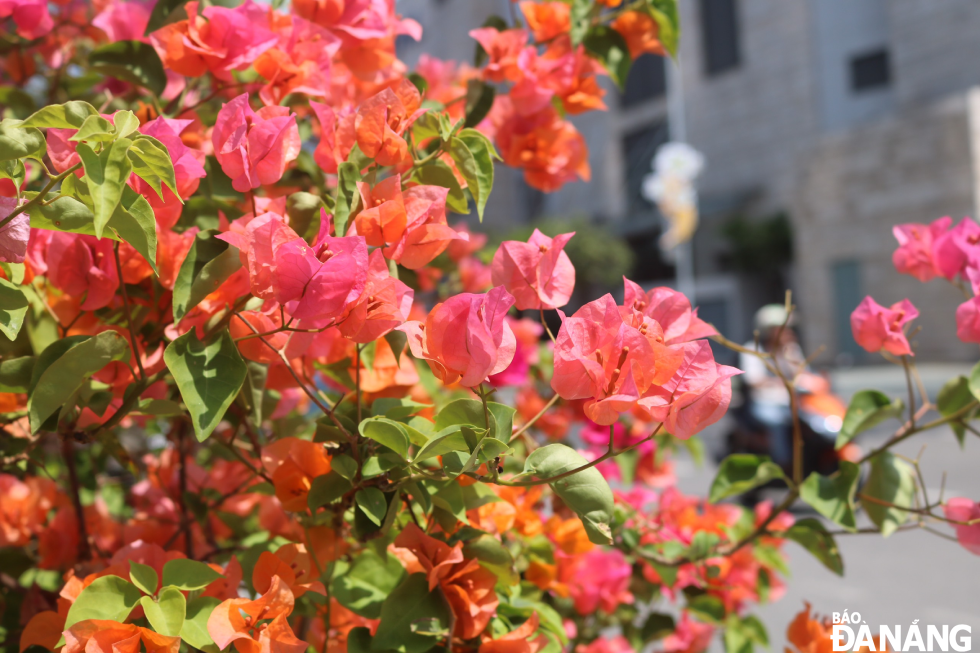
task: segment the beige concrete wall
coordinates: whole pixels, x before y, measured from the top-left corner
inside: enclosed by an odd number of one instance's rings
[[[829,347],[823,359],[831,362],[841,346],[835,341],[833,288],[831,266],[838,260],[855,259],[861,261],[861,294],[869,294],[886,306],[907,296],[923,314],[916,323],[923,328],[916,338],[921,359],[931,361],[976,360],[977,348],[959,342],[955,334],[955,307],[964,300],[959,291],[938,279],[926,285],[895,271],[890,258],[897,244],[891,234],[892,225],[909,222],[927,222],[947,214],[957,220],[974,212],[974,163],[970,103],[966,94],[960,94],[938,103],[907,112],[887,120],[824,138],[803,161],[792,219],[796,227],[796,286],[806,344],[810,352],[820,345]]]

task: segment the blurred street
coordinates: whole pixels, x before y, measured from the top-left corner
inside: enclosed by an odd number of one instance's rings
[[[874,633],[879,625],[902,625],[904,631],[917,618],[920,624],[969,624],[975,638],[980,635],[980,559],[954,543],[926,531],[897,532],[886,540],[875,534],[840,535],[837,540],[846,567],[843,579],[835,575],[794,542],[786,545],[792,574],[785,597],[755,611],[767,627],[773,651],[783,651],[787,626],[808,600],[815,612],[829,616],[832,612],[859,611]],[[924,447],[920,462],[930,499],[934,502],[939,495],[943,471],[947,473],[944,497],[980,498],[980,480],[975,461],[980,448],[980,438],[968,435],[963,450],[949,428],[917,435],[893,450],[914,459]],[[904,378],[897,368],[862,368],[833,374],[835,387],[846,400],[858,389],[875,387],[893,396],[905,396]],[[676,465],[679,488],[686,492],[705,494],[716,472],[711,456],[700,469],[689,459],[678,459]],[[931,399],[943,382],[956,374],[969,373],[969,367],[945,365],[925,367],[922,374]],[[857,442],[865,451],[882,443],[897,426],[897,420],[858,437]],[[703,437],[709,451],[720,444],[726,430],[723,423]],[[939,524],[936,529],[952,535],[952,528]],[[722,651],[721,641],[715,641],[711,651]],[[862,514],[858,526],[871,524]],[[799,510],[798,517],[815,515]],[[828,528],[839,529],[828,522]]]

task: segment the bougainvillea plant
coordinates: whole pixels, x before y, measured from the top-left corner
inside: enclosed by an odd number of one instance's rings
[[[768,638],[750,608],[781,595],[785,539],[800,543],[838,574],[843,568],[830,531],[817,519],[794,520],[785,510],[799,498],[846,531],[853,530],[858,464],[845,462],[837,475],[802,478],[798,427],[793,471],[747,454],[726,459],[707,499],[682,495],[674,486],[670,453],[683,444],[698,452],[696,434],[727,412],[735,368],[716,364],[708,339],[731,346],[675,291],[625,282],[623,303],[608,294],[566,315],[576,272],[563,248],[575,234],[541,235],[482,253],[487,238],[450,222],[449,213],[483,215],[498,161],[522,169],[528,184],[548,192],[589,175],[586,144],[566,115],[604,109],[602,75],[622,83],[635,56],[674,52],[679,30],[673,0],[523,2],[471,32],[478,53],[472,67],[422,56],[413,72],[395,57],[397,37],[420,38],[420,25],[397,16],[393,0],[295,0],[287,6],[228,1],[0,0],[0,105],[0,427],[0,638],[8,650],[275,652],[327,651],[528,653],[632,651],[656,640],[664,651],[698,653],[719,630],[730,653],[745,653]],[[918,475],[887,447],[923,429],[951,423],[962,438],[977,407],[980,374],[953,381],[938,399],[941,419],[924,424],[925,394],[889,444],[861,458],[871,471],[859,501],[883,533],[942,519],[953,522],[964,545],[978,554],[977,504],[951,499],[939,517]],[[899,232],[902,267],[918,276],[975,279],[976,224],[908,227]],[[868,301],[854,316],[859,342],[898,358],[913,379],[912,351],[902,327],[915,313],[907,303],[886,309]],[[880,392],[859,394],[843,423],[841,450],[857,432],[905,410]],[[789,489],[785,502],[748,509],[722,501],[781,477]],[[977,341],[977,303],[970,299],[957,315],[964,339]],[[797,404],[794,379],[773,355],[759,354]],[[556,335],[544,323],[551,311],[561,316]]]

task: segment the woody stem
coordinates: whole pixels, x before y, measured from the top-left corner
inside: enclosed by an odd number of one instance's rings
[[[70,174],[81,168],[82,164],[78,163],[59,174],[50,178],[45,187],[39,192],[37,196],[22,206],[16,209],[7,216],[0,220],[0,230],[16,217],[22,213],[29,213],[30,209],[42,204],[47,193],[59,182]]]
[[[78,550],[80,560],[87,561],[91,559],[91,549],[89,543],[83,508],[80,496],[80,484],[76,466],[74,445],[70,434],[62,434],[62,453],[68,473],[72,500],[77,519],[77,524],[79,541]]]
[[[141,359],[132,318],[130,303],[123,276],[119,253],[120,242],[114,242],[114,256],[123,302],[124,313],[126,320],[134,356],[139,370],[140,379],[146,379],[146,374]]]

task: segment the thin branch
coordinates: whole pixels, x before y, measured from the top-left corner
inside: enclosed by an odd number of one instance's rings
[[[126,320],[134,356],[139,370],[139,378],[146,379],[146,374],[142,362],[132,318],[130,303],[123,276],[119,253],[120,242],[116,241],[113,248],[115,261],[123,302],[124,313]]]

